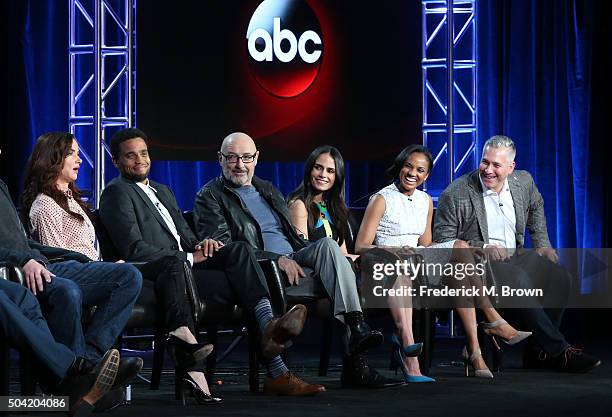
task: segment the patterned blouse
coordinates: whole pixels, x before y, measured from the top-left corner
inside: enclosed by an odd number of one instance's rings
[[[89,218],[73,197],[71,191],[69,190],[65,193],[68,199],[68,206],[72,212],[81,214],[85,220],[81,221],[68,213],[52,198],[45,194],[39,194],[34,201],[29,213],[30,227],[33,238],[44,245],[62,248],[82,253],[93,260],[99,260],[99,255],[95,245],[96,238],[94,226]]]
[[[333,221],[327,208],[326,203],[324,201],[316,203],[319,213],[319,217],[313,227],[309,227],[308,234],[308,239],[311,243],[325,237],[329,237],[338,242],[338,233]]]

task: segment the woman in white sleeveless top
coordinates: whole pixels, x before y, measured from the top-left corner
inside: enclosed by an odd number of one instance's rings
[[[432,245],[432,232],[433,204],[431,197],[426,193],[417,189],[425,181],[431,170],[433,163],[432,155],[424,146],[412,145],[403,150],[396,158],[388,173],[395,181],[381,190],[372,197],[366,210],[356,241],[356,252],[362,254],[373,248],[384,248],[395,254],[401,254],[401,248],[416,248],[415,251],[423,256],[425,264],[469,263],[474,261],[467,243],[459,240]],[[398,332],[392,339],[397,348],[393,355],[404,374],[406,382],[432,382],[421,374],[416,356],[420,352],[422,344],[415,344],[412,329],[412,307],[396,307],[389,299],[389,307]],[[465,328],[467,344],[464,350],[464,357],[466,361],[466,375],[468,362],[475,369],[475,376],[489,378],[493,377],[482,357],[477,338],[475,309],[471,307],[455,308]],[[502,318],[487,300],[479,300],[488,323],[483,324],[487,333],[509,344],[514,344],[528,337],[531,333],[517,331]],[[440,277],[429,275],[429,284],[436,285],[440,283]],[[411,281],[407,279],[403,283]]]

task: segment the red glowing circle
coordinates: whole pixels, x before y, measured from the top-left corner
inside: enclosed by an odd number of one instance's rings
[[[319,72],[323,56],[323,39],[319,22],[313,11],[304,0],[265,0],[257,8],[251,18],[247,31],[247,54],[251,72],[260,86],[274,96],[285,98],[295,97],[306,91],[315,81]]]

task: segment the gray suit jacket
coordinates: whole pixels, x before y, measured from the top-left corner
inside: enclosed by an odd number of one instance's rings
[[[455,239],[465,240],[472,246],[482,247],[489,240],[486,214],[479,175],[479,171],[475,170],[463,176],[452,183],[444,190],[439,199],[434,221],[433,240],[439,243]],[[527,171],[515,170],[508,178],[509,187],[513,199],[516,218],[516,245],[518,249],[524,246],[525,229],[529,230],[534,248],[551,247],[548,235],[544,209],[543,199],[536,186],[531,175]]]

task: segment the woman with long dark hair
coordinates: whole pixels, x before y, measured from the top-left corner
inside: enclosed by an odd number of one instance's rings
[[[332,146],[327,145],[319,147],[312,151],[305,163],[303,180],[300,184],[288,197],[288,203],[292,224],[307,240],[314,241],[327,236],[337,241],[343,252],[348,255],[346,244],[349,227],[349,211],[345,202],[344,179],[345,175],[344,162],[339,150]]]
[[[39,137],[27,164],[24,189],[22,196],[22,208],[24,217],[34,239],[45,245],[64,248],[82,253],[94,261],[100,259],[95,245],[96,239],[95,230],[90,217],[90,207],[82,198],[81,192],[75,184],[82,161],[80,157],[78,144],[74,136],[67,132],[49,132]],[[169,345],[177,366],[185,371],[183,380],[199,389],[192,390],[199,404],[213,404],[221,402],[220,398],[211,396],[207,382],[198,365],[212,350],[212,345],[199,344],[193,333],[195,327],[186,296],[182,262],[172,257],[165,257],[158,260],[137,266],[145,278],[155,280],[155,291],[158,300],[163,307]]]
[[[423,256],[426,264],[437,264],[444,265],[450,263],[474,264],[475,260],[468,244],[460,239],[442,244],[432,244],[433,201],[428,194],[418,189],[427,178],[433,166],[433,158],[428,149],[420,145],[411,145],[401,151],[387,171],[393,182],[372,196],[365,213],[356,241],[356,253],[365,254],[374,248],[378,248],[400,257],[404,251],[415,251]],[[469,365],[473,366],[475,377],[493,378],[482,357],[477,336],[475,304],[482,310],[488,322],[482,324],[485,332],[508,344],[517,344],[532,333],[518,331],[502,319],[486,297],[475,298],[471,300],[461,299],[461,307],[455,308],[462,322],[466,335],[467,343],[463,353],[467,375]],[[389,305],[398,332],[392,339],[395,346],[394,354],[395,362],[403,372],[406,382],[428,382],[421,374],[416,356],[420,349],[421,344],[415,343],[412,331],[412,309],[409,296],[407,305],[400,307]],[[482,281],[476,273],[468,277],[474,287],[482,287]],[[450,277],[451,285],[457,285],[457,278]],[[435,282],[436,276],[428,278]]]
[[[30,231],[34,239],[45,245],[70,249],[82,253],[94,261],[99,257],[95,245],[95,230],[90,217],[90,206],[83,200],[81,191],[75,183],[81,162],[78,152],[78,144],[70,133],[51,132],[39,137],[27,165],[24,189],[21,200],[24,224],[30,224]]]

